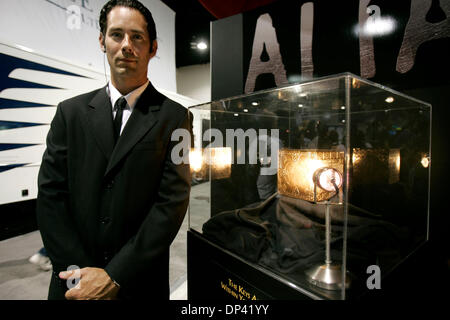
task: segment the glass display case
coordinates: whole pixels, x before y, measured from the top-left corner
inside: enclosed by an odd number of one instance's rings
[[[429,104],[348,73],[344,73],[307,82],[198,105],[190,108],[194,116],[194,147],[189,154],[193,183],[189,208],[189,230],[256,268],[272,275],[292,287],[305,288],[316,297],[326,299],[346,299],[378,286],[382,279],[428,239],[431,109]]]

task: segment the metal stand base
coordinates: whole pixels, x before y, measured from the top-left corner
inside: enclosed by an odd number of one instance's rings
[[[306,271],[306,274],[310,283],[318,287],[328,290],[338,290],[342,289],[342,269],[340,264],[324,264],[322,265],[316,266]],[[350,279],[348,275],[346,275],[345,280],[345,288],[348,288],[350,285]]]

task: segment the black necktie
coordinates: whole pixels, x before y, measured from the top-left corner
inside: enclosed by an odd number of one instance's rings
[[[123,110],[127,107],[127,103],[126,99],[122,96],[116,102],[114,107],[116,111],[116,114],[113,122],[114,128],[114,138],[117,143],[117,141],[120,135],[120,132],[122,124],[122,120]]]

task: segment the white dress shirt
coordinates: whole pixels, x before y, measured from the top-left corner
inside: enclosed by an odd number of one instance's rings
[[[141,86],[124,96],[127,102],[127,106],[123,111],[122,119],[122,123],[120,133],[121,134],[140,96],[144,92],[150,82],[147,79],[147,82]],[[113,119],[115,118],[116,111],[114,108],[116,102],[122,95],[114,86],[110,81],[107,87],[108,92],[111,102],[112,107]]]

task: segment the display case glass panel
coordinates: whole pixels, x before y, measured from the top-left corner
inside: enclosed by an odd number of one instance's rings
[[[193,183],[189,208],[189,229],[260,269],[271,272],[290,285],[305,288],[323,299],[344,299],[361,294],[371,285],[376,286],[377,277],[368,280],[375,265],[384,277],[428,239],[429,174],[431,161],[430,147],[431,105],[348,73],[226,99],[191,107],[194,118],[194,147],[191,151],[190,161]]]

